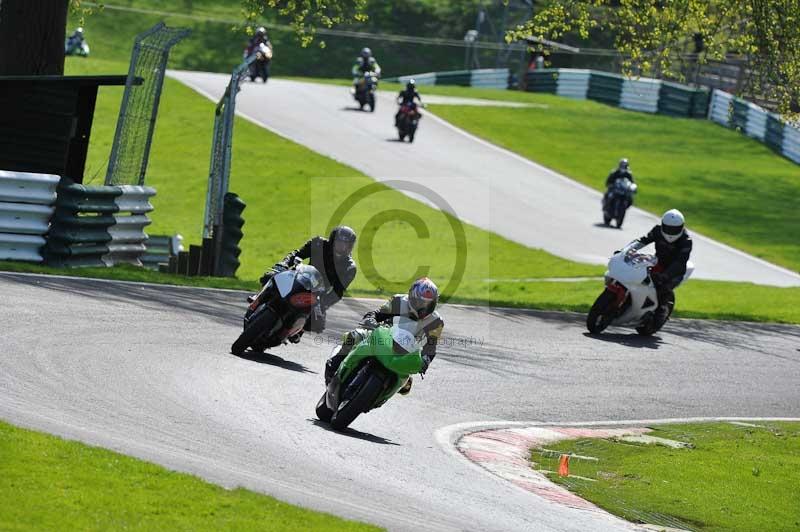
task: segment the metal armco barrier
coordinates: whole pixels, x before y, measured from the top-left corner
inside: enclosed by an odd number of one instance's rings
[[[154,209],[148,200],[157,193],[151,187],[127,186],[90,186],[78,185],[68,179],[63,179],[57,190],[56,210],[45,250],[45,258],[48,264],[69,267],[92,266],[111,266],[117,263],[129,263],[141,265],[139,258],[145,251],[146,234],[143,229],[151,223],[146,214]]]
[[[0,260],[13,260],[37,262],[43,262],[41,250],[45,243],[44,236],[48,233],[50,221],[55,210],[56,190],[60,177],[55,175],[5,171],[0,169]]]
[[[143,265],[148,269],[159,270],[161,265],[169,265],[171,257],[177,257],[178,253],[184,250],[182,242],[183,238],[179,233],[173,236],[163,235],[150,235],[145,244],[146,252],[140,259]]]
[[[754,103],[743,100],[723,91],[717,89],[713,91],[708,113],[708,119],[725,127],[738,130],[743,133],[764,143],[794,162],[800,164],[800,129],[782,121],[780,116],[769,112]]]
[[[626,109],[640,112],[657,113],[661,90],[661,80],[651,79],[624,79],[622,85],[622,91],[619,106]]]
[[[387,78],[386,81],[396,81],[403,84],[407,83],[409,79],[414,79],[417,85],[439,85],[464,86],[505,89],[509,87],[509,80],[510,72],[508,68],[503,68],[499,69],[483,69],[437,72],[422,73],[414,75],[401,76],[397,78]]]
[[[569,69],[560,69],[555,78],[555,93],[560,96],[581,99],[586,99],[589,88],[591,70]],[[541,81],[546,82],[543,78]],[[546,78],[546,75],[542,77]]]
[[[687,117],[705,117],[708,105],[708,95],[707,91],[665,81],[649,78],[630,79],[617,74],[581,69],[539,69],[525,74],[525,90],[532,92],[544,92],[577,99],[589,99],[635,111]]]

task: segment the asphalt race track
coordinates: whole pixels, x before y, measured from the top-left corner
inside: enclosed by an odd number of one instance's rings
[[[295,503],[399,530],[599,530],[624,528],[581,512],[558,507],[472,467],[436,441],[436,431],[457,423],[507,421],[597,421],[698,416],[800,416],[800,327],[685,320],[672,320],[658,337],[642,339],[621,328],[595,339],[585,333],[582,315],[455,306],[443,306],[447,338],[424,381],[416,381],[410,397],[394,397],[387,405],[356,420],[351,431],[340,435],[315,420],[314,407],[323,390],[322,369],[334,337],[351,326],[373,302],[346,300],[330,311],[326,336],[307,335],[299,346],[279,347],[263,358],[239,358],[229,354],[229,345],[239,332],[244,293],[2,273],[0,285],[4,300],[0,312],[0,419],[99,445],[199,475],[226,486],[241,485]]]
[[[476,138],[425,112],[415,144],[398,142],[393,117],[397,109],[393,93],[380,93],[376,113],[359,112],[346,87],[272,79],[267,84],[245,83],[237,98],[237,112],[255,122],[320,153],[347,164],[378,180],[402,180],[424,186],[446,199],[458,217],[520,243],[577,261],[605,264],[612,252],[649,230],[658,220],[655,216],[635,208],[629,210],[622,230],[603,228],[600,207],[600,193],[518,156]],[[697,234],[688,219],[688,227],[694,238],[693,260],[696,265],[695,278],[741,281],[782,286],[800,286],[800,275],[768,263]],[[216,101],[222,96],[230,76],[197,72],[171,71],[168,74]],[[609,168],[598,168],[598,181],[603,181]]]

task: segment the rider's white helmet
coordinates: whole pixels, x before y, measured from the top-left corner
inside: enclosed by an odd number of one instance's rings
[[[666,241],[672,243],[679,239],[683,234],[685,230],[685,220],[683,215],[678,209],[671,209],[662,215],[661,226],[661,232]]]

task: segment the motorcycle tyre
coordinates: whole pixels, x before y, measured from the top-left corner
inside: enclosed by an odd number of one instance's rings
[[[332,417],[330,422],[333,429],[340,431],[346,428],[362,413],[371,408],[383,390],[383,381],[376,375],[370,374],[365,382],[351,400],[340,403],[339,407]]]
[[[318,402],[316,406],[316,414],[319,420],[330,424],[333,411],[326,405],[326,399],[327,391],[322,396]]]
[[[613,315],[609,316],[607,315],[616,309],[612,308],[616,301],[616,295],[608,290],[604,290],[596,300],[588,313],[586,322],[588,331],[592,334],[599,334],[609,326],[614,317]]]
[[[256,318],[240,335],[231,347],[231,353],[237,356],[241,356],[247,348],[251,346],[264,332],[272,329],[272,324],[277,318],[271,309],[266,309],[263,313]]]

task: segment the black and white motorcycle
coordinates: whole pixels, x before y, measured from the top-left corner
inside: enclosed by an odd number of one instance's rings
[[[587,329],[594,334],[598,334],[611,325],[633,326],[640,335],[651,335],[658,331],[665,323],[656,323],[655,312],[658,306],[658,297],[650,272],[657,267],[657,258],[653,255],[630,252],[619,252],[610,258],[605,276],[605,289],[595,301],[587,317]],[[682,282],[686,281],[694,270],[694,264],[689,260]]]
[[[292,337],[301,332],[311,312],[318,308],[319,296],[325,289],[324,281],[319,271],[311,265],[298,264],[289,269],[275,273],[267,282],[258,294],[248,299],[250,304],[244,318],[243,331],[231,347],[231,352],[239,357],[248,347],[260,351],[285,343]]]
[[[612,220],[616,220],[616,227],[621,229],[627,209],[633,204],[633,198],[637,190],[637,185],[628,179],[622,178],[616,179],[603,198],[602,205],[604,225],[609,226]]]

